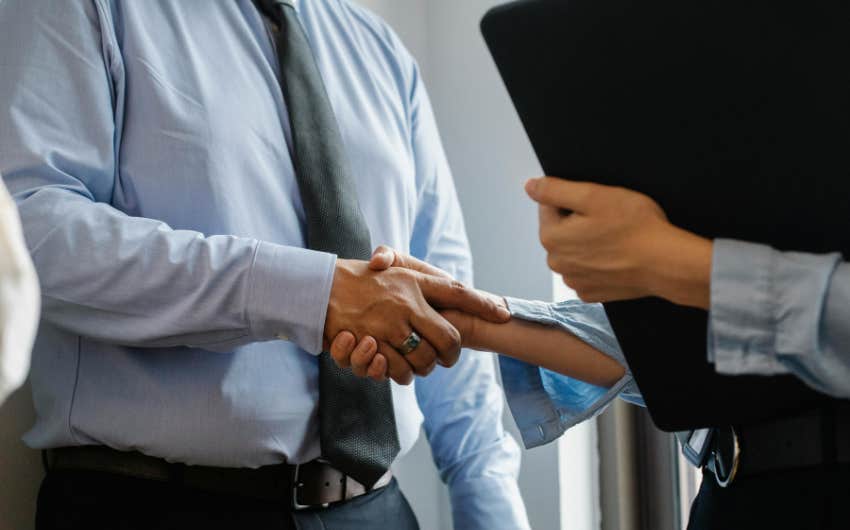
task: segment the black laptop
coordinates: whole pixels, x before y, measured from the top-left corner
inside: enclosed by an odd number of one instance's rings
[[[816,0],[805,2],[764,1],[528,0],[501,5],[488,13],[481,24],[484,36],[546,174],[629,187],[653,196],[663,207],[673,223],[707,237],[723,237],[770,244],[777,248],[814,252],[850,252],[850,3]],[[667,431],[769,419],[815,406],[826,399],[792,377],[723,377],[706,360],[708,313],[653,299],[605,304],[609,317],[656,423]]]

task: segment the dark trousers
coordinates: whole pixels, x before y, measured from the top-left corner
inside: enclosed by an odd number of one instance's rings
[[[418,530],[418,524],[408,503],[394,480],[387,487],[349,501],[322,510],[293,512],[287,508],[287,500],[271,502],[233,496],[213,494],[185,488],[172,484],[103,473],[71,471],[51,471],[44,480],[39,494],[36,521],[36,530],[189,530],[194,529],[221,530],[347,530],[377,528],[397,530]]]
[[[735,481],[727,488],[718,487],[714,475],[706,471],[701,489],[691,511],[689,530],[850,530],[850,466],[842,465],[829,468],[814,468],[767,473]]]

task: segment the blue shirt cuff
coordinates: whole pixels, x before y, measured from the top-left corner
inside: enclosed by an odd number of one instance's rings
[[[513,317],[546,325],[559,327],[621,363],[627,369],[623,378],[610,388],[603,388],[508,357],[500,356],[499,361],[507,401],[518,426],[525,446],[530,448],[548,443],[556,439],[573,426],[601,413],[612,400],[619,396],[633,403],[643,405],[643,400],[633,378],[602,306],[598,304],[588,304],[578,301],[570,301],[553,304],[507,298],[507,302]]]
[[[336,259],[335,255],[294,247],[260,242],[257,248],[251,274],[251,287],[246,309],[252,332],[258,340],[286,340],[294,343],[307,352],[316,355],[322,352],[324,329],[328,302],[333,281]]]
[[[730,375],[750,374],[755,375],[774,375],[791,373],[789,367],[779,356],[792,356],[817,350],[818,335],[822,306],[833,270],[840,256],[780,252],[764,245],[721,239],[715,242],[713,259],[708,354],[718,372]]]

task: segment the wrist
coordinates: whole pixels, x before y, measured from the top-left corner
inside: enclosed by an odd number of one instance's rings
[[[709,310],[713,244],[710,240],[669,224],[669,230],[662,236],[655,239],[653,258],[649,262],[647,270],[647,283],[651,294],[680,305]]]

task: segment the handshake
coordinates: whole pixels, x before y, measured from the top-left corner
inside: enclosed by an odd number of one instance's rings
[[[468,341],[478,319],[494,323],[504,323],[510,320],[510,314],[503,299],[464,285],[445,272],[419,260],[383,246],[377,249],[369,262],[357,260],[338,260],[329,302],[324,332],[325,346],[339,366],[352,369],[355,375],[381,381],[390,378],[402,385],[411,384],[415,375],[427,376],[439,365],[449,367],[457,363],[463,343]]]

